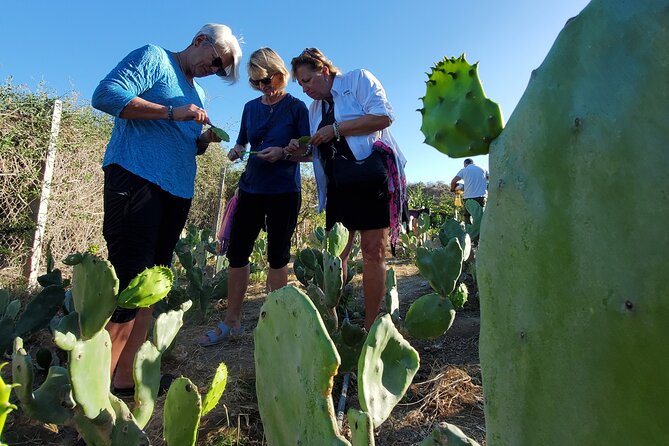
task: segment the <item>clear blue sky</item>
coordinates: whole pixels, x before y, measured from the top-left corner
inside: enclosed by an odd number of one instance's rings
[[[55,1],[35,0],[4,2],[0,19],[0,80],[13,76],[15,83],[28,85],[32,90],[42,80],[60,96],[76,90],[83,100],[88,100],[100,79],[130,51],[150,42],[175,51],[184,49],[203,23],[224,23],[245,40],[242,76],[246,77],[245,65],[251,52],[262,46],[271,46],[287,63],[306,46],[317,46],[342,70],[368,68],[383,82],[396,114],[392,130],[408,160],[407,174],[409,182],[450,181],[462,165],[461,160],[452,160],[423,143],[420,114],[415,110],[423,105],[418,98],[425,94],[426,71],[441,58],[466,53],[469,62],[480,61],[479,72],[487,96],[500,104],[506,122],[523,93],[532,70],[540,65],[565,22],[585,7],[587,0],[472,0],[468,1],[436,0],[408,1],[404,0],[268,1],[261,0],[177,2],[173,0],[155,1]],[[243,104],[258,95],[243,81],[231,87],[212,77],[200,80],[208,95],[206,107],[213,122],[225,128],[236,138]],[[309,104],[310,100],[292,81],[287,91]],[[476,163],[488,168],[488,157],[477,157]]]

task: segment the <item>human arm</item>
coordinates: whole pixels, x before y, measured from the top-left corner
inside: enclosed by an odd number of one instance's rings
[[[227,155],[229,160],[232,161],[243,158],[243,153],[246,149],[246,144],[241,144],[237,143],[228,153]]]
[[[156,120],[169,119],[170,106],[168,97],[157,102],[144,99],[141,95],[149,91],[157,83],[163,81],[165,68],[165,51],[153,45],[148,45],[131,52],[99,83],[93,95],[91,103],[93,107],[111,115],[125,119],[146,120]],[[172,108],[172,119],[179,121],[195,121],[201,124],[210,122],[205,110],[193,104]]]
[[[450,186],[450,190],[451,192],[455,192],[457,186],[458,180],[459,182],[462,178],[460,176],[456,175],[452,180]]]
[[[368,114],[357,118],[337,123],[340,137],[348,136],[365,135],[373,133],[387,128],[392,122],[390,117],[377,115]],[[315,146],[330,141],[336,137],[334,125],[327,125],[318,130],[312,137],[311,142]]]

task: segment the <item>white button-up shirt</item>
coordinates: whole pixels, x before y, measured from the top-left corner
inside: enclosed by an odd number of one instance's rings
[[[377,78],[367,70],[359,69],[343,74],[337,74],[334,79],[331,91],[333,97],[335,118],[338,123],[358,118],[365,115],[389,116],[391,123],[394,119],[394,114],[383,87]],[[392,148],[395,154],[395,158],[400,175],[404,176],[404,167],[406,161],[390,131],[388,128],[366,135],[344,136],[354,156],[359,160],[368,157],[372,152],[372,144],[379,139]],[[325,208],[326,200],[326,180],[323,166],[318,155],[318,151],[314,147],[313,160],[314,168],[319,198],[319,212]],[[322,119],[322,100],[314,100],[309,108],[309,114],[311,134],[315,134]]]

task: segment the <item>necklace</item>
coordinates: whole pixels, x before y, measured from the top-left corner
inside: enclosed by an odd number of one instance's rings
[[[285,93],[280,94],[277,99],[273,101],[272,102],[266,94],[263,98],[265,103],[265,104],[269,106],[270,110],[270,114],[272,114],[276,105],[282,100],[285,95]]]
[[[180,52],[175,53],[178,63],[180,69],[186,78],[187,81],[192,88],[193,84],[192,82],[188,77],[184,69],[183,64],[180,57]]]

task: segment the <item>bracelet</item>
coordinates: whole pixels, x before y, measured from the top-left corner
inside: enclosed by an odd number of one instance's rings
[[[282,160],[289,160],[292,156],[292,154],[288,153],[284,153],[284,157],[283,155]]]
[[[310,156],[312,154],[313,146],[311,144],[307,144],[307,148],[303,156],[306,157]]]
[[[334,131],[336,140],[340,142],[341,136],[339,127],[339,123],[336,121],[334,121],[333,126]]]
[[[174,120],[173,111],[173,106],[171,105],[168,106],[167,114],[167,118],[169,121],[173,121]]]

